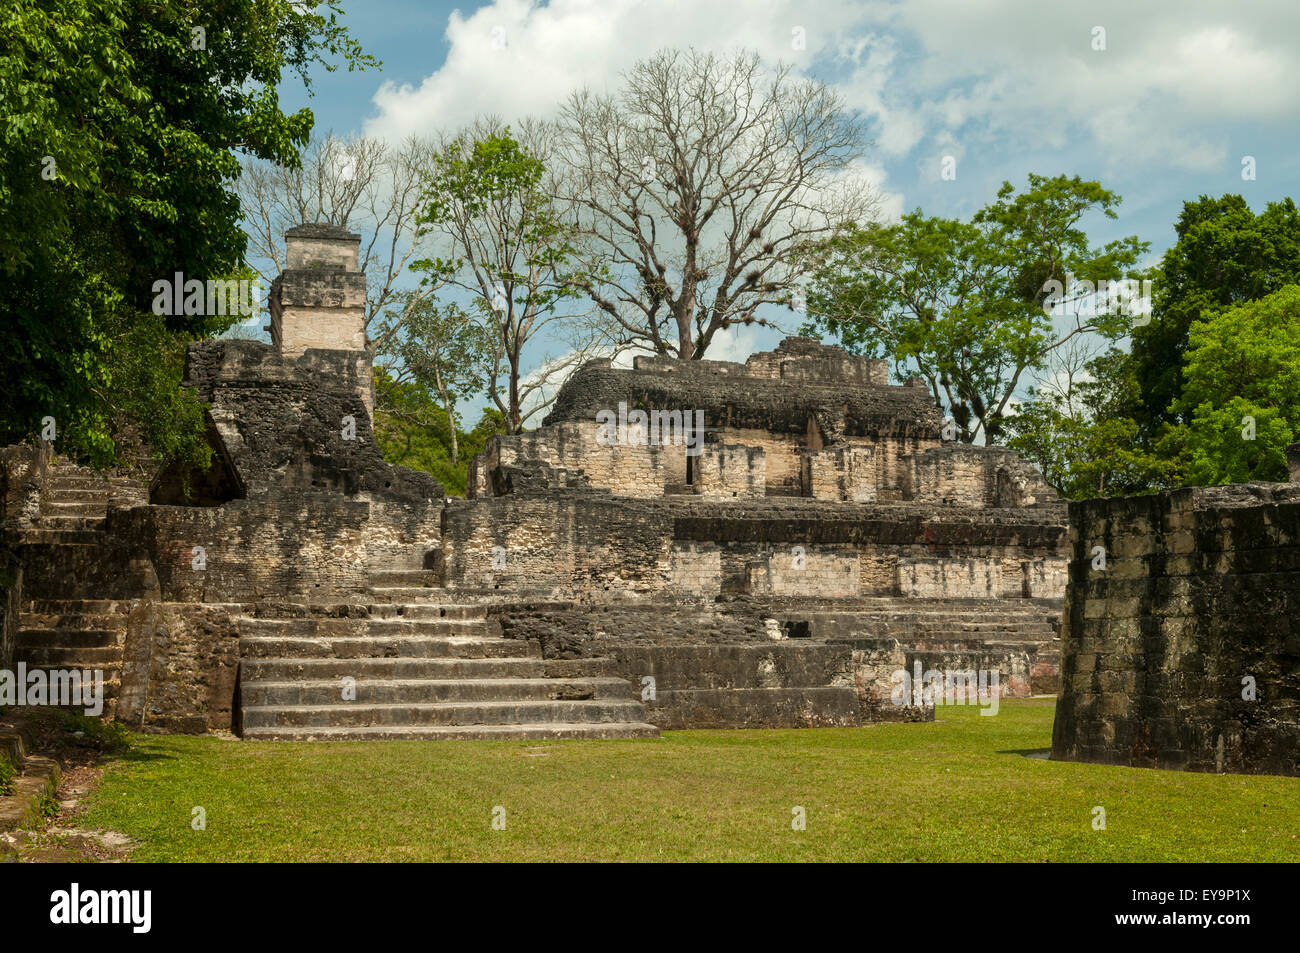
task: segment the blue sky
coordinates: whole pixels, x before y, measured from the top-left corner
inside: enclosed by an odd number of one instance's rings
[[[385,62],[382,71],[316,73],[314,97],[306,98],[295,80],[281,89],[285,106],[310,105],[320,130],[395,138],[457,128],[480,113],[494,113],[507,120],[548,113],[575,87],[612,88],[627,66],[665,46],[693,46],[720,51],[748,47],[834,85],[865,121],[875,144],[864,159],[891,215],[921,206],[928,214],[966,216],[991,199],[1003,179],[1022,186],[1029,171],[1095,178],[1124,197],[1119,220],[1090,223],[1097,242],[1133,233],[1152,243],[1152,259],[1169,245],[1183,200],[1239,192],[1256,208],[1300,190],[1300,6],[1294,0],[1212,3],[1183,0],[1059,3],[1042,0],[908,0],[904,3],[831,0],[559,0],[549,3],[509,0],[477,5],[407,0],[345,0],[346,22],[366,50]],[[714,357],[738,359],[775,341],[760,331],[723,341]],[[949,154],[957,161],[955,181],[940,178],[941,162]],[[1253,156],[1257,177],[1243,181],[1242,160]]]

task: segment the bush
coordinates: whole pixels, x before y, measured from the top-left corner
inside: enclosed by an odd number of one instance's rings
[[[0,755],[0,796],[7,796],[13,793],[14,789],[14,782],[18,774],[18,769],[10,760],[7,755]]]
[[[108,753],[120,753],[129,749],[131,744],[129,732],[121,723],[61,710],[62,729],[73,736],[73,743]]]

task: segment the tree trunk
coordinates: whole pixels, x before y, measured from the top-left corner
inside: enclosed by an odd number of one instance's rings
[[[510,358],[509,403],[510,413],[509,432],[513,434],[521,432],[521,414],[519,388],[519,368],[520,360],[518,355],[511,353]]]
[[[454,413],[454,406],[450,394],[444,386],[441,377],[440,371],[435,364],[435,383],[444,403],[444,407],[448,416],[452,450],[452,464],[458,464],[458,448],[457,425]]]

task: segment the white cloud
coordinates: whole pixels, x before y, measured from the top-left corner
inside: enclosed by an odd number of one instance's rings
[[[689,46],[723,52],[746,46],[769,60],[811,66],[823,51],[862,20],[866,11],[835,0],[777,0],[758,11],[741,12],[733,0],[562,0],[543,5],[521,0],[496,0],[466,17],[455,11],[445,33],[451,46],[445,63],[417,86],[384,84],[373,98],[379,113],[367,122],[366,134],[390,138],[461,126],[479,114],[492,113],[510,121],[521,115],[549,115],[572,90],[583,85],[612,90],[622,71],[662,48]],[[792,30],[799,25],[805,29],[805,50],[794,50]]]
[[[1224,125],[1244,119],[1284,123],[1300,118],[1300,59],[1291,54],[1300,36],[1300,5],[1290,0],[1261,0],[1245,10],[1203,0],[1097,0],[1085,7],[1026,0],[859,2],[836,0],[776,0],[757,9],[726,0],[496,0],[467,15],[452,13],[445,32],[450,46],[446,61],[417,86],[386,84],[377,91],[366,133],[388,138],[459,127],[481,113],[506,118],[550,114],[576,86],[611,89],[632,63],[664,47],[694,46],[723,52],[744,46],[835,81],[851,106],[862,110],[872,123],[877,153],[886,160],[908,156],[928,166],[932,156],[978,152],[1094,148],[1110,167],[1149,163],[1198,171],[1217,170],[1231,164]],[[1093,29],[1105,28],[1106,50],[1093,50]],[[805,31],[802,51],[792,42],[796,27]]]

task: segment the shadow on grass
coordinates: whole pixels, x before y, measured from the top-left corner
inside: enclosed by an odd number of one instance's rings
[[[1019,749],[1010,749],[1000,750],[996,752],[997,754],[1010,755],[1017,755],[1038,760],[1049,760],[1051,750],[1050,746],[1045,748]]]

